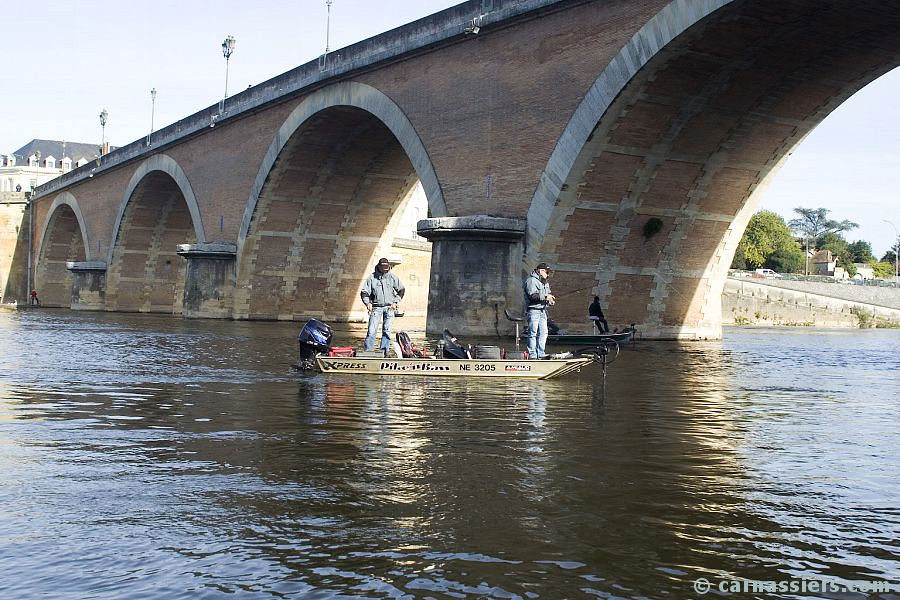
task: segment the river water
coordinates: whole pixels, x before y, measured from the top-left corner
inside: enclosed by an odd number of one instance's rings
[[[822,580],[834,584],[891,581],[894,592],[878,595],[827,593],[739,593],[733,597],[898,597],[900,565],[900,332],[888,330],[727,329],[724,341],[686,344],[641,341],[610,366],[605,382],[598,367],[547,382],[363,377],[293,373],[298,323],[191,321],[155,316],[23,309],[0,312],[0,597],[5,598],[479,598],[697,598],[694,580],[724,581]],[[336,341],[359,344],[359,332],[339,332]]]

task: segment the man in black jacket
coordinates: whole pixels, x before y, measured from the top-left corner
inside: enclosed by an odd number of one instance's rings
[[[600,300],[598,296],[595,296],[593,303],[589,307],[589,319],[594,322],[600,334],[601,333],[608,333],[610,328],[600,305]]]

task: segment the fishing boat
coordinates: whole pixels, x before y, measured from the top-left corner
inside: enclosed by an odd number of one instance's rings
[[[315,359],[317,368],[324,373],[364,374],[373,375],[410,375],[472,377],[492,377],[542,379],[551,379],[576,371],[593,363],[595,359],[587,357],[577,357],[570,354],[570,358],[555,358],[535,360],[521,359],[506,360],[425,358],[365,357],[332,357],[317,355]]]
[[[548,335],[547,340],[547,344],[572,345],[596,345],[611,341],[621,344],[633,341],[636,330],[634,326],[632,326],[616,332],[592,335],[593,334],[562,334]]]
[[[495,346],[464,346],[446,329],[435,353],[431,355],[410,343],[407,333],[399,332],[391,353],[378,351],[360,352],[348,347],[331,346],[332,334],[331,326],[312,318],[304,326],[299,335],[300,361],[293,367],[298,370],[317,370],[323,373],[336,373],[358,375],[413,375],[439,377],[490,377],[521,378],[545,380],[571,373],[593,364],[601,364],[605,375],[606,365],[612,362],[618,354],[618,345],[614,342],[574,351],[556,354],[540,359],[528,359],[523,352],[506,352]]]
[[[599,346],[610,343],[622,344],[633,340],[637,330],[634,323],[622,330],[609,333],[597,334],[548,334],[546,344],[589,346]],[[504,313],[507,319],[515,323],[516,329],[516,337],[523,340],[527,339],[528,335],[527,331],[519,335],[519,323],[524,322],[526,318],[510,313],[508,309],[504,309]]]

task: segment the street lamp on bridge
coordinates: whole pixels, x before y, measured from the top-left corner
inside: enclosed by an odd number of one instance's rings
[[[105,126],[107,122],[108,116],[108,112],[105,108],[100,112],[99,116],[102,132],[100,151],[101,157],[104,153],[105,145]]]
[[[330,50],[330,11],[333,0],[325,0],[327,9],[326,32],[326,43],[325,54],[327,55]]]
[[[156,89],[152,88],[150,91],[151,99],[151,124],[150,131],[147,137],[147,143],[148,147],[152,145],[152,135],[154,128],[155,106],[155,101],[157,93]]]
[[[228,79],[229,69],[229,61],[235,47],[236,39],[229,34],[225,39],[222,44],[223,55],[226,61],[225,86],[224,98],[220,104],[220,112],[224,111],[224,103],[227,98]]]

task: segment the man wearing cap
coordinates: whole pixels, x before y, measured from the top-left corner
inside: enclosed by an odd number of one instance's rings
[[[382,331],[381,350],[387,350],[390,346],[390,330],[395,311],[399,308],[399,303],[405,293],[405,287],[397,276],[391,272],[391,262],[386,258],[381,258],[378,262],[372,275],[367,278],[361,292],[361,298],[367,309],[369,316],[367,334],[364,343],[364,350],[372,350],[379,323],[382,322]]]
[[[528,326],[528,354],[530,358],[543,358],[545,354],[545,346],[548,333],[548,320],[546,307],[555,303],[556,299],[551,292],[548,280],[551,269],[547,263],[540,263],[523,283],[524,301]]]

